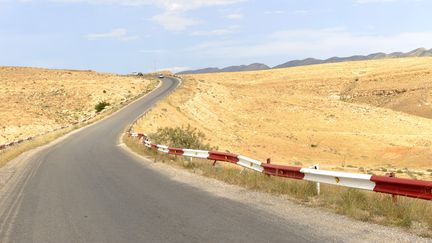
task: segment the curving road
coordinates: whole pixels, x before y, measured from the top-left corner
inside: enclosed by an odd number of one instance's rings
[[[144,165],[137,163],[138,158],[130,155],[118,146],[118,140],[127,125],[155,103],[177,87],[178,80],[165,77],[161,86],[155,91],[104,120],[70,135],[55,144],[39,151],[28,159],[29,166],[16,181],[11,180],[7,195],[0,200],[0,242],[169,242],[282,242],[337,241],[342,239],[331,238],[321,235],[314,235],[313,229],[295,224],[295,218],[288,221],[256,210],[250,206],[215,196],[187,185],[178,183]]]

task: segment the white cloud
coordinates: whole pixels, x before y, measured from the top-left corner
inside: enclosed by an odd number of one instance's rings
[[[218,29],[207,31],[196,31],[191,34],[194,36],[218,36],[227,35],[233,33],[238,29],[240,28],[239,26],[235,25],[236,26],[231,26],[227,28]]]
[[[164,8],[165,10],[170,11],[179,12],[183,12],[204,7],[219,6],[228,5],[245,1],[246,0],[153,0],[154,3]],[[135,0],[135,1],[139,1],[141,0]],[[130,1],[134,1],[134,0],[130,0]],[[142,0],[141,1],[145,1],[146,0]]]
[[[127,29],[121,28],[116,28],[118,29],[114,29],[109,32],[105,33],[94,33],[86,35],[86,37],[87,39],[92,41],[97,40],[110,40],[129,41],[138,39],[138,36],[131,36],[127,35]]]
[[[188,27],[202,23],[202,21],[186,17],[185,16],[169,12],[165,12],[164,14],[158,15],[152,17],[152,20],[163,26],[166,30],[173,31],[182,31],[188,28]]]
[[[170,31],[182,31],[186,29],[191,26],[196,25],[203,23],[203,21],[197,19],[191,18],[186,16],[188,11],[196,9],[205,7],[218,6],[232,4],[245,1],[246,0],[158,0],[160,1],[155,0],[157,5],[165,10],[165,12],[159,15],[153,16],[152,20],[160,24],[166,29]]]
[[[269,15],[279,15],[285,14],[304,15],[315,15],[321,13],[326,13],[334,11],[331,9],[326,8],[322,8],[320,9],[299,9],[288,12],[281,10],[270,10],[264,11],[264,14]]]
[[[157,6],[166,10],[167,11],[187,11],[204,7],[211,6],[226,5],[244,1],[245,0],[48,0],[52,2],[75,3],[86,3],[104,5],[121,5],[132,6],[153,5]]]
[[[239,13],[234,13],[232,14],[226,15],[225,18],[233,20],[239,20],[243,18],[244,16],[243,14]]]
[[[142,6],[149,5],[156,6],[164,11],[160,14],[156,15],[151,18],[152,20],[161,25],[166,29],[170,31],[182,31],[191,26],[202,23],[204,22],[187,16],[189,11],[201,8],[210,7],[229,5],[246,1],[248,0],[43,0],[48,2],[69,3],[82,3],[98,5],[111,5],[134,6]],[[21,2],[33,2],[38,0],[15,0]],[[241,18],[241,15],[232,15],[231,18],[236,19]],[[12,1],[14,0],[1,0],[0,2]]]
[[[135,6],[152,5],[163,9],[163,13],[153,16],[152,20],[161,25],[166,29],[170,31],[182,31],[191,26],[201,23],[203,22],[186,16],[188,11],[206,7],[223,6],[246,1],[248,0],[47,0],[52,2],[75,3],[83,3],[105,5],[116,5]]]
[[[238,58],[253,58],[257,59],[263,57],[276,56],[297,57],[301,58],[310,57],[325,58],[333,56],[348,56],[356,54],[368,54],[376,52],[408,51],[420,47],[430,48],[432,41],[432,32],[408,32],[390,35],[386,35],[355,33],[348,32],[342,28],[329,28],[325,29],[315,29],[293,30],[276,32],[269,36],[265,41],[258,43],[247,43],[240,41],[206,42],[190,48],[189,51],[193,51],[209,57],[220,58],[228,56],[234,56]]]
[[[159,69],[158,72],[163,71],[171,71],[172,73],[176,73],[188,70],[190,70],[193,68],[189,67],[183,67],[179,66],[181,67],[170,67]]]

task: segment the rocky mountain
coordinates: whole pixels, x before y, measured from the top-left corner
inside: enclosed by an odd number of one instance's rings
[[[323,60],[319,59],[309,58],[302,60],[297,60],[291,61],[278,65],[272,68],[283,68],[299,66],[318,64],[327,63],[333,63],[351,61],[374,60],[378,59],[391,58],[415,57],[432,56],[432,49],[428,50],[424,48],[419,48],[412,51],[406,53],[400,52],[396,52],[388,54],[384,53],[374,53],[366,56],[358,55],[347,57],[333,57]]]
[[[348,57],[333,57],[326,59],[322,59],[308,58],[300,60],[294,60],[272,67],[272,69],[310,65],[328,63],[332,63],[352,61],[372,60],[390,58],[417,57],[432,56],[432,49],[419,48],[412,51],[406,53],[400,52],[395,52],[388,54],[380,52],[364,56],[362,55],[356,55]],[[204,73],[227,72],[234,72],[247,71],[264,70],[271,69],[269,66],[261,63],[254,63],[249,65],[231,66],[220,69],[218,68],[206,68],[202,69],[179,72],[178,74],[195,74]]]
[[[206,73],[225,72],[235,72],[246,71],[265,70],[270,69],[270,67],[264,64],[258,63],[252,63],[254,64],[247,65],[231,66],[220,69],[218,68],[206,68],[202,69],[194,70],[180,72],[177,74],[193,74]]]
[[[194,70],[178,72],[177,74],[196,74],[207,73],[211,73],[220,72],[220,69],[218,68],[212,67],[208,67],[210,68],[206,68]]]

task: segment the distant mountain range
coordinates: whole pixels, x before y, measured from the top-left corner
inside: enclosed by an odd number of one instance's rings
[[[264,70],[271,69],[270,67],[264,64],[260,63],[254,63],[249,65],[231,66],[220,69],[221,68],[212,67],[195,70],[184,71],[182,72],[176,73],[179,74],[195,74],[206,73],[227,72],[234,72],[247,71]]]
[[[432,49],[428,50],[424,48],[419,48],[412,51],[406,53],[400,52],[394,52],[389,54],[383,53],[374,53],[366,56],[358,55],[347,57],[333,57],[323,60],[321,59],[309,58],[301,60],[294,60],[272,67],[272,68],[264,64],[260,63],[254,63],[249,65],[231,66],[220,69],[220,68],[213,67],[195,70],[190,70],[177,73],[178,74],[196,74],[205,73],[228,72],[232,72],[251,71],[272,69],[292,67],[310,65],[328,63],[333,63],[351,61],[374,60],[379,59],[394,58],[413,57],[417,57],[432,56]]]

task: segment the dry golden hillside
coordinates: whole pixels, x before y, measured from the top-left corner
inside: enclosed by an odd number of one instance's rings
[[[397,172],[402,176],[409,176],[419,178],[430,178],[432,170],[432,120],[427,118],[432,118],[432,58],[406,58],[382,60],[339,63],[252,72],[205,74],[186,76],[180,89],[169,98],[156,106],[137,126],[136,130],[148,133],[156,132],[157,127],[191,125],[203,131],[211,144],[227,150],[261,160],[271,157],[273,162],[306,166],[320,163],[323,168],[362,172],[384,173],[389,169]]]
[[[39,134],[81,120],[96,113],[94,107],[98,102],[105,101],[114,105],[140,94],[155,86],[156,81],[142,78],[121,76],[112,74],[105,74],[89,71],[55,70],[36,68],[10,67],[0,67],[0,144]]]

